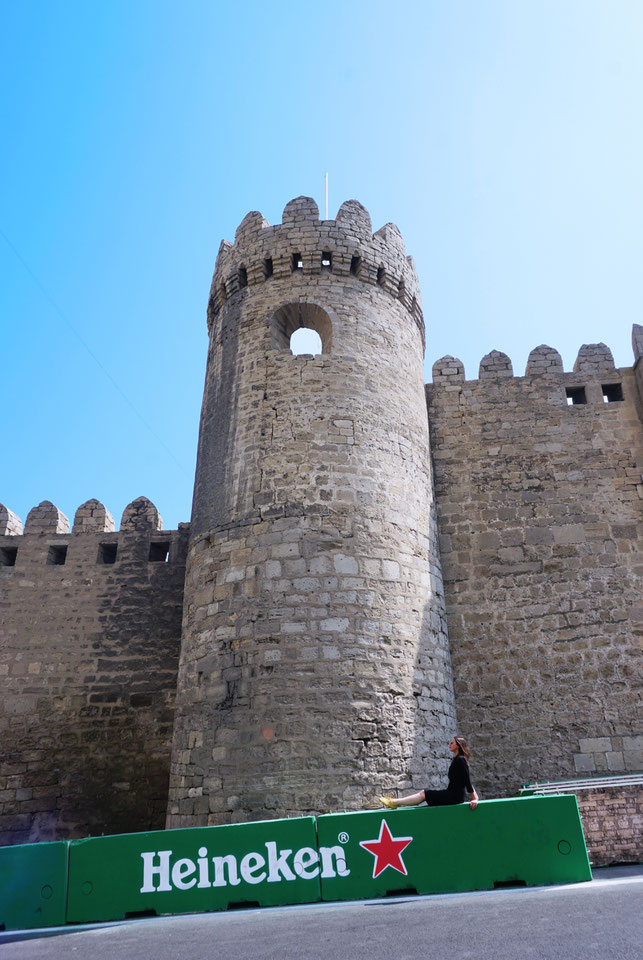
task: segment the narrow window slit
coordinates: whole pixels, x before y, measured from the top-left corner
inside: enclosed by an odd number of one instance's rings
[[[100,564],[114,564],[116,560],[118,544],[114,542],[99,543],[99,548],[97,562]]]
[[[570,387],[566,389],[567,406],[585,404],[587,403],[585,388],[583,387]]]
[[[292,253],[292,260],[291,265],[292,273],[303,269],[303,262],[302,258],[301,253]]]
[[[327,270],[332,271],[332,252],[327,251],[323,251],[321,257],[321,268]]]
[[[386,278],[386,272],[383,266],[379,266],[377,273],[377,285],[384,286]]]
[[[247,270],[244,266],[240,266],[238,273],[238,282],[240,290],[248,286],[248,279]]]
[[[169,555],[170,545],[169,541],[153,541],[150,543],[149,560],[151,562],[169,562]]]
[[[616,383],[612,384],[606,384],[602,385],[603,402],[607,403],[623,401],[623,392],[621,383]]]
[[[50,545],[48,549],[47,560],[47,565],[64,565],[66,561],[67,549],[68,549],[66,545]]]
[[[361,257],[357,255],[353,255],[351,259],[350,270],[351,275],[355,276],[359,276],[360,269],[361,265]]]
[[[270,257],[264,259],[264,276],[266,280],[273,276],[273,261]]]
[[[5,547],[0,549],[0,566],[6,566],[10,567],[15,566],[17,554],[17,547]]]

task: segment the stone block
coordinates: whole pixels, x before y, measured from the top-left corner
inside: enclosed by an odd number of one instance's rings
[[[580,749],[582,753],[597,753],[610,751],[612,747],[611,738],[609,737],[600,737],[594,738],[580,739],[579,743]]]
[[[573,758],[575,770],[579,773],[592,772],[596,772],[596,764],[595,766],[593,755],[581,753],[582,754],[574,754]]]
[[[355,557],[339,553],[334,555],[333,562],[335,572],[339,574],[357,574],[359,570],[357,561]]]
[[[622,751],[607,751],[606,754],[607,766],[610,771],[625,771],[625,766],[624,759]]]
[[[320,623],[320,629],[325,632],[345,632],[349,627],[349,618],[337,617],[323,619]]]

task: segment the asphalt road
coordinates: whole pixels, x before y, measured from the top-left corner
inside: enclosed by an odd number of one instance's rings
[[[17,940],[11,933],[0,934],[0,959],[8,960],[200,960],[408,960],[588,960],[641,960],[643,937],[643,866],[597,870],[591,883],[552,887],[317,905],[138,920],[90,928],[67,928],[64,934]]]

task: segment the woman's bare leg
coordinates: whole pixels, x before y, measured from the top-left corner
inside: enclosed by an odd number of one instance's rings
[[[425,801],[425,796],[424,791],[420,791],[420,792],[400,798],[388,798],[393,807],[404,806],[413,806],[421,804]]]

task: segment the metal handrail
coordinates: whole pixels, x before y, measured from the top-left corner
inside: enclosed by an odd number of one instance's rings
[[[633,774],[613,776],[595,777],[580,779],[523,784],[520,790],[520,794],[549,794],[581,790],[596,789],[625,786],[643,785],[643,773],[633,773]]]

